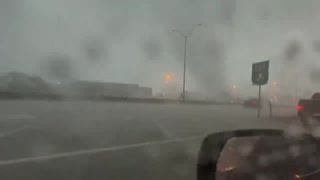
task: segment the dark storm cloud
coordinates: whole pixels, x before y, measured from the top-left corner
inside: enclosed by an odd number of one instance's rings
[[[224,64],[225,58],[225,49],[222,43],[217,40],[218,39],[199,38],[199,40],[195,40],[190,44],[189,48],[194,50],[189,54],[188,64],[189,64],[188,68],[189,72],[193,75],[202,87],[204,87],[204,91],[211,92],[219,92],[225,88],[225,68]]]
[[[163,46],[161,43],[160,39],[158,39],[153,37],[149,37],[147,40],[143,41],[142,48],[147,60],[154,60],[158,58],[160,58],[164,51]]]
[[[126,6],[129,2],[125,0],[120,1],[118,0],[101,0],[100,7],[102,8],[101,13],[103,18],[104,17],[105,18],[103,22],[105,25],[106,29],[106,33],[108,33],[112,39],[117,40],[123,40],[130,31],[130,22],[131,24],[130,17],[131,19],[130,14],[131,13],[130,6]]]
[[[85,54],[84,55],[90,63],[91,62],[96,62],[101,60],[101,58],[107,59],[107,49],[105,43],[104,41],[103,43],[104,38],[98,37],[96,38],[88,38],[88,39],[84,41],[84,44],[83,49],[82,49]]]
[[[175,10],[173,19],[170,19],[171,24],[176,25],[171,29],[175,29],[183,34],[187,34],[192,33],[188,36],[187,51],[187,74],[194,79],[199,86],[198,86],[197,90],[204,91],[216,94],[226,88],[226,80],[225,67],[226,55],[225,57],[226,49],[224,40],[219,40],[216,37],[216,29],[223,28],[227,29],[226,33],[232,32],[231,28],[233,27],[236,4],[234,0],[219,0],[215,1],[207,1],[202,3],[198,3],[194,5],[191,3],[180,4]],[[173,52],[179,64],[183,65],[183,56],[184,38],[178,33],[172,32],[169,36],[173,48]],[[191,11],[197,12],[197,14],[190,14]],[[196,24],[202,24],[200,27]],[[194,17],[187,18],[192,15]],[[231,34],[225,34],[229,36]]]
[[[179,74],[183,66],[183,55],[184,39],[170,30],[176,29],[184,33],[190,32],[196,24],[202,23],[205,27],[197,28],[188,39],[187,72],[187,84],[191,85],[193,80],[202,84],[194,88],[212,91],[231,83],[242,83],[248,81],[245,67],[251,66],[249,60],[256,60],[279,54],[271,54],[279,51],[287,57],[280,60],[290,63],[295,62],[301,51],[305,52],[302,43],[293,41],[288,43],[284,50],[279,48],[275,51],[273,45],[282,44],[284,39],[292,29],[300,31],[314,29],[315,33],[320,31],[316,22],[319,12],[313,9],[317,1],[283,0],[258,1],[248,0],[240,3],[236,0],[203,0],[199,1],[189,0],[141,0],[137,1],[123,0],[49,0],[45,1],[37,0],[24,1],[14,0],[1,0],[0,5],[0,70],[9,69],[33,72],[37,73],[37,63],[49,63],[45,57],[45,62],[39,62],[39,56],[53,52],[58,52],[70,60],[63,61],[59,60],[59,64],[68,64],[62,67],[61,73],[55,68],[48,68],[61,65],[47,65],[42,72],[58,78],[71,77],[78,75],[85,80],[89,75],[92,80],[98,79],[108,81],[139,82],[149,82],[149,86],[159,85],[159,77],[169,69]],[[133,76],[138,72],[143,72],[143,77]],[[144,74],[151,74],[157,77],[153,79]],[[148,62],[151,68],[145,68],[145,62]],[[98,39],[87,43],[87,39]],[[310,39],[318,39],[311,34]],[[168,34],[164,34],[163,28]],[[225,65],[227,60],[229,65]],[[68,68],[71,72],[67,73]]]
[[[200,86],[199,91],[215,92],[220,91],[225,87],[225,68],[224,64],[225,58],[225,48],[222,43],[215,39],[210,39],[206,37],[210,36],[212,37],[212,33],[205,31],[201,31],[201,35],[194,34],[194,36],[188,38],[187,51],[187,73],[193,77],[194,77],[197,82]],[[175,38],[175,42],[173,42],[177,61],[182,67],[183,63],[183,38],[180,37],[179,39]]]
[[[70,58],[66,55],[56,53],[54,54],[49,55],[51,56],[44,57],[44,62],[42,71],[46,74],[49,78],[61,81],[69,80],[75,76],[74,68],[75,70],[75,68]]]
[[[291,40],[290,40],[284,50],[284,60],[288,62],[294,62],[298,60],[298,56],[303,52],[303,46],[302,42],[301,42],[297,39],[293,39]]]

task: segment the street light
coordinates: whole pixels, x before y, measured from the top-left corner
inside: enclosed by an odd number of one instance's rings
[[[167,84],[173,80],[173,75],[170,73],[166,73],[164,76],[164,82]]]
[[[277,85],[277,81],[273,81],[273,85],[276,86]]]
[[[172,74],[169,73],[165,74],[165,78],[164,76],[165,80],[169,81],[172,80]]]
[[[233,84],[231,87],[231,95],[232,97],[236,97],[237,95],[237,88],[238,88],[236,84]]]
[[[190,37],[195,29],[200,26],[202,26],[201,24],[197,24],[197,25],[193,27],[193,28],[190,32],[186,34],[175,29],[172,30],[172,31],[177,33],[183,37],[184,39],[184,58],[183,75],[183,87],[182,98],[184,102],[185,99],[185,85],[186,81],[185,77],[186,75],[186,64],[187,48],[187,41],[188,37]]]

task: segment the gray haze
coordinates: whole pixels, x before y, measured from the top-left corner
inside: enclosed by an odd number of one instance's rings
[[[320,67],[316,61],[319,57],[319,18],[317,10],[320,2],[315,0],[244,0],[240,1],[230,0],[76,0],[0,0],[0,72],[19,71],[40,75],[49,79],[79,79],[137,83],[141,85],[153,87],[157,91],[163,87],[162,78],[165,73],[173,73],[181,86],[183,55],[183,38],[171,30],[174,29],[187,34],[199,23],[204,25],[195,29],[188,40],[187,73],[187,88],[194,91],[217,92],[228,89],[235,84],[239,87],[239,93],[247,95],[256,91],[256,87],[252,89],[250,79],[251,63],[271,59],[270,81],[287,82],[284,89],[296,86],[295,81],[289,81],[284,78],[286,73],[300,73],[299,77],[304,84],[298,85],[313,92],[320,82],[316,76],[320,71]]]

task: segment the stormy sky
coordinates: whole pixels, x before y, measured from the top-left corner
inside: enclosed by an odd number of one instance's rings
[[[149,86],[159,91],[163,86],[163,77],[165,73],[172,73],[179,86],[181,85],[183,65],[183,37],[171,30],[175,29],[184,34],[192,33],[188,39],[187,68],[187,89],[195,91],[217,92],[228,89],[235,84],[239,87],[239,91],[245,92],[254,91],[250,83],[251,63],[270,59],[272,63],[270,67],[270,80],[282,81],[287,69],[301,72],[300,78],[306,78],[304,86],[311,87],[320,83],[320,78],[315,77],[320,68],[317,62],[320,54],[318,41],[320,29],[317,8],[320,4],[318,0],[243,0],[172,0],[0,0],[0,72],[19,71],[40,75],[47,78],[99,80],[103,81],[137,83],[143,86]],[[194,28],[198,23],[203,26]],[[285,86],[295,86],[289,83]]]

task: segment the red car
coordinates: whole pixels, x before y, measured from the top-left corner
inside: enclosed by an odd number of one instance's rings
[[[247,100],[245,100],[243,105],[246,107],[250,107],[255,108],[259,107],[259,100],[256,98],[251,98]],[[260,102],[260,107],[262,107],[262,102]]]

